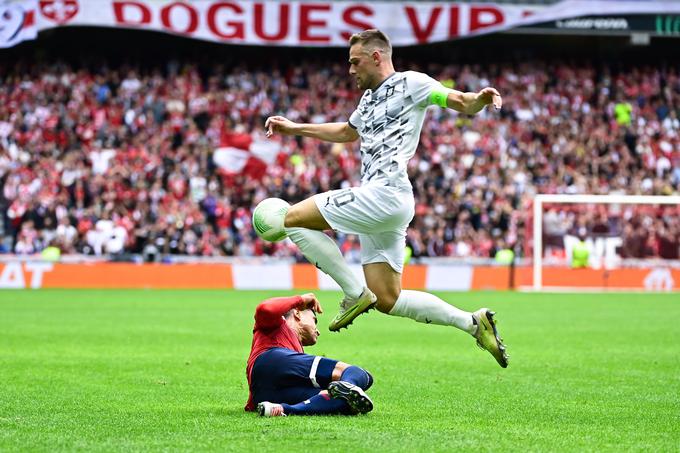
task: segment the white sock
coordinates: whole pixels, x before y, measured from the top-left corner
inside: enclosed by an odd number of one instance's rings
[[[395,304],[389,313],[390,315],[410,318],[422,323],[452,326],[456,327],[471,334],[476,330],[476,326],[473,322],[471,313],[459,309],[447,303],[433,294],[419,291],[406,290],[402,290]]]
[[[342,289],[344,293],[348,296],[356,299],[363,293],[363,286],[360,280],[352,273],[334,241],[321,231],[295,227],[285,229],[288,236],[298,247],[310,263],[314,264],[325,273],[329,275]]]

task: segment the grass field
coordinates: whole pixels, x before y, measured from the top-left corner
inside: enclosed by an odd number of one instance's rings
[[[253,311],[259,300],[280,292],[169,291],[0,291],[0,451],[390,451],[680,451],[680,295],[573,295],[489,293],[453,293],[439,294],[465,310],[489,305],[498,311],[499,328],[510,348],[510,368],[502,370],[488,354],[476,348],[471,337],[451,328],[425,325],[372,312],[358,319],[350,329],[334,335],[325,329],[337,305],[337,293],[318,293],[327,313],[319,317],[322,333],[318,345],[306,351],[363,366],[372,372],[377,382],[370,391],[376,410],[365,416],[261,418],[242,410],[247,394],[245,363],[250,347]]]

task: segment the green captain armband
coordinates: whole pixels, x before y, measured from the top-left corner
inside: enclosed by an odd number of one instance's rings
[[[448,95],[451,90],[446,88],[442,86],[441,88],[436,88],[432,90],[428,99],[430,105],[437,105],[444,108],[447,108],[447,99]]]

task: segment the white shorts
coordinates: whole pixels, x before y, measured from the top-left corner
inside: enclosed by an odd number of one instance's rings
[[[350,234],[358,234],[360,239],[362,264],[386,262],[398,273],[402,273],[403,269],[406,229],[414,215],[414,198],[411,190],[377,185],[367,185],[359,187],[330,191],[315,195],[314,199],[323,217],[334,230]]]

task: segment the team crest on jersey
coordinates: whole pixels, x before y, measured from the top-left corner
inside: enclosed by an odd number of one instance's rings
[[[44,17],[59,24],[64,24],[66,23],[75,17],[79,10],[78,0],[40,0],[39,4],[42,13]]]
[[[370,92],[367,96],[366,93],[361,99],[358,106],[357,110],[358,110],[360,115],[362,115],[366,114],[371,106],[371,96]]]
[[[388,86],[386,90],[386,97],[389,97],[393,95],[395,90],[394,86]]]

